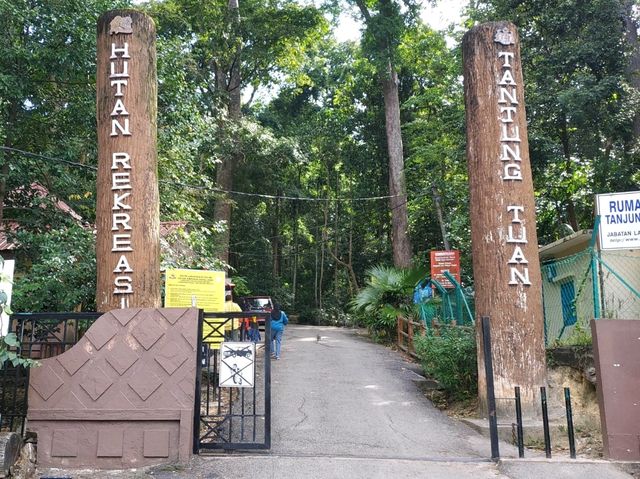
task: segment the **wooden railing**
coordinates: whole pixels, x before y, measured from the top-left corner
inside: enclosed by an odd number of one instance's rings
[[[397,344],[400,349],[414,357],[417,357],[414,346],[414,338],[416,334],[421,335],[425,335],[425,325],[421,322],[415,321],[399,316],[397,318]]]

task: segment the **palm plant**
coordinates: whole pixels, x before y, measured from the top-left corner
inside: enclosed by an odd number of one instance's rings
[[[352,309],[363,316],[363,322],[374,336],[383,339],[392,338],[396,325],[396,319],[398,315],[415,315],[416,311],[411,299],[414,287],[423,278],[425,271],[419,268],[399,269],[393,267],[378,265],[367,271],[368,276],[365,287],[361,289],[351,302]]]

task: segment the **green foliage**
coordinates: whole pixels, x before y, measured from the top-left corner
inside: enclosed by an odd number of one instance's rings
[[[351,303],[352,310],[361,314],[364,324],[374,334],[380,338],[388,340],[393,337],[396,326],[397,316],[401,314],[411,314],[414,308],[412,302],[412,293],[417,282],[424,276],[425,272],[417,268],[404,270],[380,265],[370,269],[368,273],[369,277],[364,288],[360,290]]]
[[[234,293],[234,297],[238,297],[247,296],[251,295],[251,291],[248,286],[246,278],[239,276],[232,276],[231,280],[235,284]]]
[[[638,132],[633,131],[638,109],[637,67],[630,64],[631,54],[637,55],[629,41],[635,34],[627,36],[625,29],[625,6],[634,3],[617,0],[535,0],[524,2],[514,2],[510,0],[477,1],[472,13],[476,20],[512,20],[520,32],[529,132],[530,154],[538,204],[538,237],[547,243],[563,236],[562,225],[569,224],[576,230],[592,227],[593,193],[638,189],[634,176],[639,169]]]
[[[171,269],[175,268],[194,269],[223,270],[223,263],[215,257],[216,253],[214,238],[218,232],[213,228],[202,226],[189,228],[182,227],[160,239],[161,241],[161,248],[163,255],[161,265],[162,269]]]
[[[456,326],[443,326],[435,332],[429,330],[425,336],[415,336],[414,343],[416,352],[419,357],[425,373],[434,378],[453,399],[463,399],[474,396],[477,392],[477,349],[474,329]]]
[[[76,225],[38,233],[23,231],[17,233],[16,238],[20,246],[17,262],[31,265],[14,278],[13,305],[15,309],[27,312],[47,312],[81,310],[88,311],[95,310],[95,288],[96,276],[95,241],[93,232]]]
[[[39,362],[31,359],[21,357],[16,351],[20,344],[15,333],[8,333],[8,334],[0,338],[0,365],[6,364],[4,363],[8,361],[14,366],[32,367],[39,366]]]
[[[304,309],[300,311],[298,320],[300,324],[327,326],[352,327],[357,326],[356,316],[347,312],[341,307],[331,305],[322,309]]]

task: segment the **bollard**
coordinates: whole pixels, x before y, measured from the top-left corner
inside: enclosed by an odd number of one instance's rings
[[[545,454],[547,458],[551,458],[551,444],[549,426],[548,411],[547,402],[546,387],[542,386],[544,387],[540,387],[541,395],[541,401],[543,420],[544,437],[545,447]]]
[[[523,430],[522,411],[521,402],[520,387],[516,385],[515,390],[515,403],[516,411],[517,433],[517,442],[519,458],[524,458],[524,445]]]
[[[566,387],[565,386],[564,391],[567,422],[568,439],[570,450],[570,456],[573,460],[576,458],[575,437],[573,422],[572,409],[571,403],[570,388]]]
[[[481,317],[482,324],[484,357],[484,361],[486,377],[487,399],[489,421],[491,444],[491,459],[497,461],[500,457],[498,439],[498,433],[494,384],[491,346],[490,325],[490,321],[488,316]]]

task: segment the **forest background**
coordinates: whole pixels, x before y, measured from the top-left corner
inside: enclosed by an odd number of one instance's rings
[[[158,141],[161,221],[173,221],[172,232],[163,237],[163,267],[230,269],[239,293],[270,294],[307,322],[344,323],[347,307],[375,265],[428,267],[430,249],[460,249],[463,285],[473,287],[471,255],[460,40],[464,31],[481,21],[512,20],[520,31],[530,147],[541,245],[593,226],[593,194],[639,189],[640,179],[640,57],[637,6],[635,0],[470,0],[459,24],[437,32],[423,21],[425,5],[416,0],[319,0],[314,3],[290,0],[165,0],[133,5],[127,0],[0,0],[0,225],[19,246],[12,309],[19,311],[94,310],[95,266],[94,236],[96,163],[95,76],[95,27],[98,16],[108,9],[133,7],[148,12],[156,22],[158,38]],[[359,41],[337,41],[338,18],[348,12],[362,28]],[[53,204],[61,199],[83,218],[79,221]],[[34,194],[34,184],[45,187],[47,194]]]

